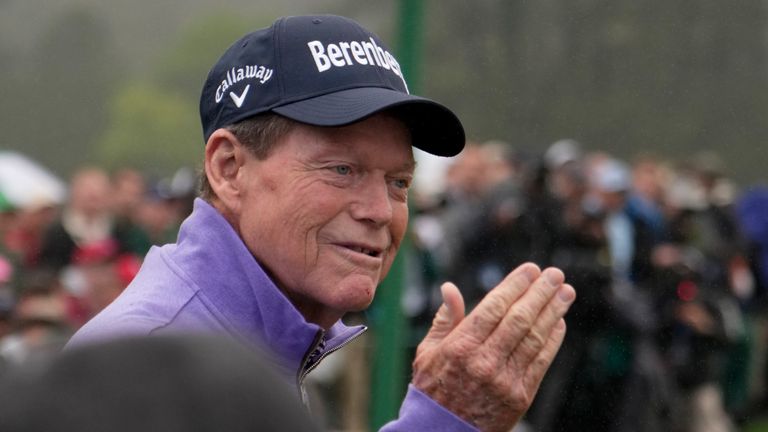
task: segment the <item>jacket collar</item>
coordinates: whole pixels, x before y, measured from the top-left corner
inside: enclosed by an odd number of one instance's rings
[[[280,363],[295,372],[302,368],[302,362],[322,331],[321,327],[306,320],[274,283],[255,259],[232,227],[216,209],[199,197],[194,203],[194,210],[181,226],[174,256],[175,263],[195,286],[202,299],[215,315],[239,335],[251,342],[264,344],[268,350],[278,355]],[[365,331],[365,326],[348,327],[338,320],[324,335],[324,351],[331,351],[345,344]]]

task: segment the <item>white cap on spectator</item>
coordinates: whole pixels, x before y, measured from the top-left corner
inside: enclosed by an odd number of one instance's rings
[[[548,168],[552,169],[557,168],[567,163],[579,160],[582,156],[582,152],[580,143],[572,139],[563,139],[557,141],[550,146],[544,155],[545,162]]]
[[[593,185],[600,190],[607,192],[620,192],[629,190],[631,186],[630,170],[624,163],[615,159],[608,159],[601,162],[595,167],[593,180]]]

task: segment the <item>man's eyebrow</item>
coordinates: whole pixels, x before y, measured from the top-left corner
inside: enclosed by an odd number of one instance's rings
[[[403,170],[409,170],[413,172],[416,168],[418,164],[419,163],[415,160],[413,160],[408,162],[403,165]]]

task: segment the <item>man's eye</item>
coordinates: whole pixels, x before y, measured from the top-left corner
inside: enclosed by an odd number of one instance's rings
[[[337,174],[344,175],[349,175],[351,172],[351,167],[346,165],[338,165],[340,166],[335,166],[334,169]]]
[[[393,181],[393,183],[397,188],[402,189],[408,189],[410,185],[409,181],[405,179],[397,179]]]

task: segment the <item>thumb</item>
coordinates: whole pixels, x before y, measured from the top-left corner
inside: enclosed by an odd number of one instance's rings
[[[463,297],[456,285],[450,282],[446,282],[441,287],[441,292],[443,299],[443,303],[434,317],[431,328],[419,347],[421,349],[426,349],[438,344],[465,318],[465,306]]]

